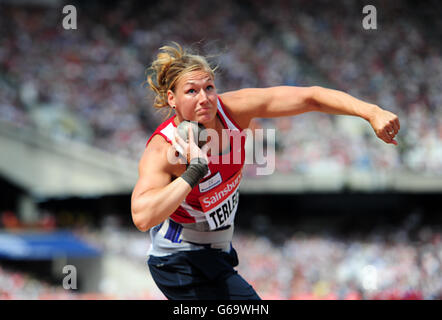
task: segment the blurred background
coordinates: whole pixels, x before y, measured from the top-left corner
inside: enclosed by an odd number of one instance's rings
[[[0,0],[0,299],[165,299],[152,280],[145,261],[150,242],[148,234],[140,232],[131,224],[130,195],[137,178],[137,165],[147,140],[165,116],[152,109],[153,96],[144,85],[145,71],[161,46],[173,41],[213,56],[213,62],[219,66],[216,82],[219,93],[246,87],[265,87],[278,85],[323,86],[344,91],[396,113],[402,123],[397,146],[388,145],[377,139],[368,123],[358,118],[310,113],[291,118],[255,121],[254,128],[276,128],[275,173],[270,176],[256,176],[257,165],[245,165],[234,245],[239,253],[239,271],[265,299],[442,299],[442,293],[442,205],[442,25],[442,4],[438,1],[262,1],[120,1]],[[377,9],[377,30],[365,30],[362,26],[363,8],[368,3]],[[74,5],[77,10],[77,30],[63,29],[63,6]],[[67,274],[62,271],[67,264],[77,268],[77,289],[65,290],[62,284]]]

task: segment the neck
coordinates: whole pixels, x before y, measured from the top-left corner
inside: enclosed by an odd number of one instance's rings
[[[213,120],[207,123],[203,123],[204,127],[208,129],[210,128],[211,129],[217,130],[219,127],[219,123],[218,125],[219,120],[217,116],[215,116]]]

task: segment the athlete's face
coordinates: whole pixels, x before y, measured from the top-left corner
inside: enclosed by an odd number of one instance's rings
[[[175,110],[180,121],[186,120],[195,121],[209,126],[214,121],[217,110],[217,97],[215,84],[210,74],[202,70],[200,71],[192,71],[182,76],[177,83],[173,93],[170,89],[168,92],[168,101],[171,106],[176,106]]]

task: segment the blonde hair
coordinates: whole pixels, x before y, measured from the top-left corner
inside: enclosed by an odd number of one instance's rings
[[[147,70],[147,82],[156,95],[153,104],[154,108],[159,109],[169,106],[167,93],[169,89],[174,92],[177,81],[185,74],[194,71],[202,70],[206,72],[214,79],[216,67],[212,69],[204,56],[190,53],[189,51],[184,49],[176,42],[172,42],[173,46],[168,45],[161,47],[156,59]],[[171,112],[169,109],[169,116]]]

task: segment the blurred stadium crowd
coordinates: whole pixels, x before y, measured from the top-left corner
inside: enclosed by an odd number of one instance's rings
[[[362,1],[296,1],[275,1],[269,3],[261,1],[185,2],[161,1],[148,4],[140,2],[92,2],[76,4],[78,12],[78,30],[63,30],[61,11],[54,8],[0,4],[0,117],[17,125],[44,127],[55,137],[61,135],[91,143],[100,148],[138,160],[147,139],[163,117],[152,109],[152,96],[143,85],[144,72],[160,47],[170,41],[176,41],[184,45],[193,45],[204,53],[214,55],[213,61],[220,66],[217,82],[219,92],[248,87],[264,87],[278,85],[321,85],[342,90],[388,109],[399,115],[401,122],[398,147],[387,146],[378,141],[367,123],[319,114],[303,115],[292,119],[262,120],[257,126],[277,129],[277,148],[276,167],[278,171],[305,173],[322,166],[336,169],[379,170],[402,169],[431,174],[442,173],[442,59],[440,43],[436,35],[423,28],[418,10],[400,2],[384,2],[377,4],[378,30],[363,30],[362,25]],[[433,18],[437,29],[438,11],[426,9],[426,18]]]
[[[246,275],[255,288],[266,299],[313,300],[317,299],[334,300],[338,299],[353,300],[365,299],[372,300],[441,299],[442,289],[441,267],[440,262],[442,258],[441,234],[425,228],[421,230],[421,238],[416,242],[411,241],[406,233],[399,231],[387,234],[377,230],[361,237],[342,238],[323,234],[295,234],[287,239],[282,246],[275,246],[267,238],[254,235],[240,235],[235,243],[240,255],[239,271]]]
[[[241,230],[234,237],[233,244],[239,255],[238,271],[251,283],[263,299],[326,300],[344,299],[351,300],[442,299],[442,243],[441,232],[427,226],[414,225],[413,230],[405,228],[397,228],[393,230],[378,228],[363,234],[342,236],[329,233],[315,233],[297,232],[285,238],[283,242],[274,242],[267,237]],[[112,289],[115,277],[104,276],[100,286],[101,292],[84,293],[64,290],[61,284],[50,284],[40,280],[33,275],[0,267],[0,299],[166,299],[152,282],[141,290]],[[146,234],[136,233],[120,228],[112,228],[100,231],[76,230],[79,236],[101,248],[108,254],[115,254],[144,268],[137,281],[143,281],[150,276],[145,261],[149,242],[146,238]],[[128,275],[120,263],[120,277],[128,283]]]

